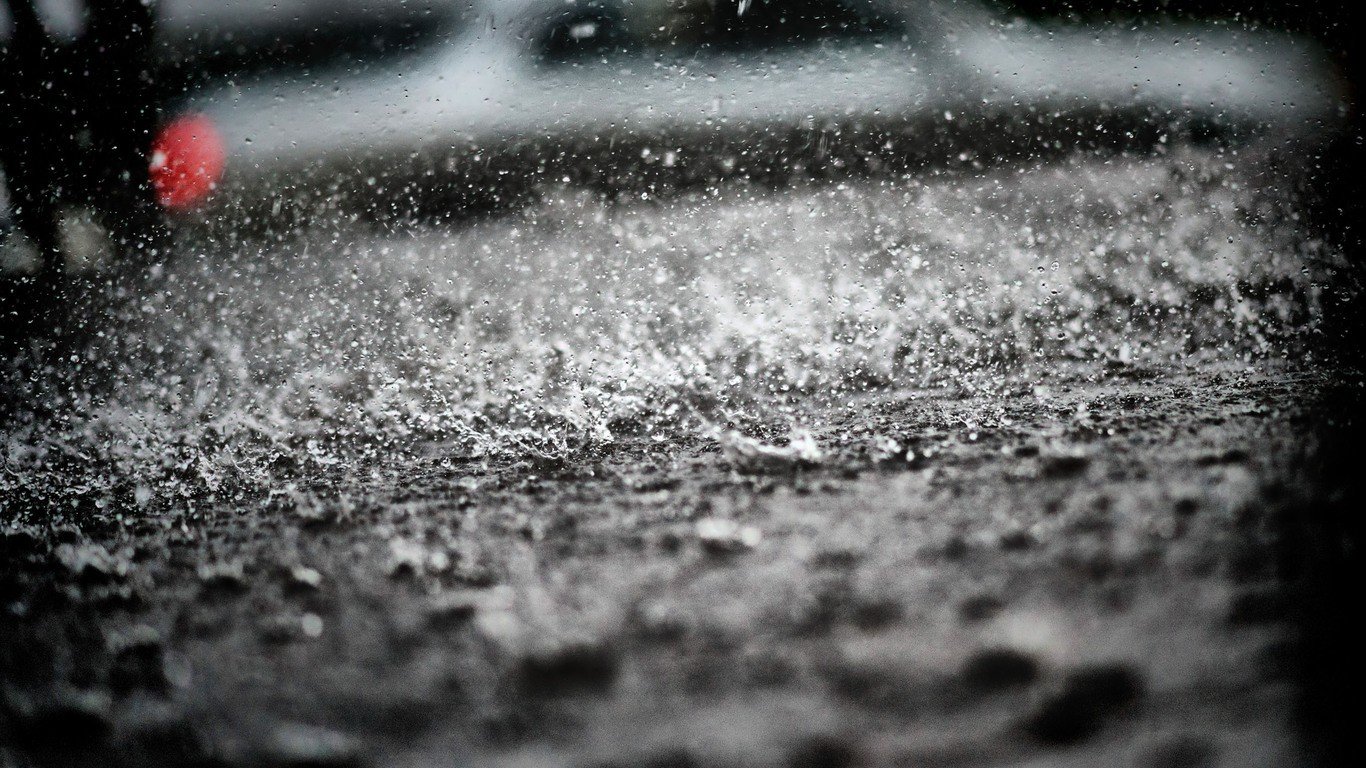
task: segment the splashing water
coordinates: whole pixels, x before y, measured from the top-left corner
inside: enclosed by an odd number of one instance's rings
[[[524,210],[459,229],[413,225],[394,235],[358,224],[316,223],[276,243],[190,243],[156,292],[120,303],[83,350],[56,363],[28,355],[8,363],[3,385],[21,405],[3,429],[0,493],[12,519],[41,510],[132,509],[181,512],[297,484],[366,481],[415,459],[443,462],[528,462],[539,471],[574,465],[627,440],[665,450],[714,433],[718,425],[787,430],[864,391],[938,387],[1003,392],[1037,380],[1063,361],[1171,366],[1197,356],[1243,362],[1305,358],[1321,311],[1323,277],[1339,257],[1297,231],[1283,202],[1250,183],[1256,169],[1238,167],[1213,152],[1185,150],[1160,159],[1087,159],[966,176],[861,180],[775,192],[732,187],[660,201],[608,202],[580,190],[551,188]]]

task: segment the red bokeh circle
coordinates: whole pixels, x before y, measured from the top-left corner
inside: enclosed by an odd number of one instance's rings
[[[179,211],[193,208],[207,199],[222,178],[226,157],[224,145],[220,135],[210,119],[201,114],[190,114],[177,117],[162,128],[153,142],[149,166],[150,180],[159,203],[168,210]]]

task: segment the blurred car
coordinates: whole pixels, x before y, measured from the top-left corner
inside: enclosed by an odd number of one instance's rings
[[[221,135],[227,156],[217,205],[318,210],[353,200],[400,216],[424,206],[447,212],[505,200],[540,184],[570,183],[641,192],[735,176],[760,180],[800,173],[844,173],[934,161],[974,163],[1010,156],[1037,156],[1089,146],[1153,146],[1178,137],[1235,142],[1257,137],[1310,139],[1330,131],[1344,108],[1344,89],[1322,51],[1305,38],[1216,24],[1171,23],[1132,27],[1041,26],[1008,19],[975,2],[873,0],[503,0],[470,4],[434,42],[371,69],[271,75],[204,90],[183,103],[183,109],[208,116]]]
[[[155,5],[153,81],[162,105],[176,105],[188,91],[254,77],[303,77],[318,71],[343,68],[352,74],[420,48],[447,34],[463,7],[455,2],[404,0],[151,0]],[[4,170],[0,167],[0,273],[32,269],[38,260],[37,252],[24,239],[16,237]],[[83,9],[90,0],[34,0],[34,5],[48,34],[59,40],[73,41],[83,33],[86,22]],[[99,258],[106,244],[86,211],[72,210],[62,225],[63,240],[79,262]],[[13,33],[8,4],[0,2],[0,52],[6,48]],[[175,194],[163,194],[163,200],[180,200]],[[167,126],[174,129],[178,121],[168,118]],[[0,134],[9,128],[0,120]],[[159,140],[176,138],[173,132]]]
[[[1310,41],[1287,34],[1218,24],[1163,23],[1124,28],[1026,24],[969,0],[161,0],[157,51],[170,130],[199,125],[213,152],[197,151],[192,140],[161,141],[185,156],[152,158],[155,180],[189,178],[200,187],[163,194],[184,219],[238,224],[291,210],[308,214],[349,204],[370,214],[404,216],[419,210],[445,214],[500,205],[547,184],[572,184],[642,194],[736,177],[764,183],[802,174],[840,174],[914,167],[925,162],[977,164],[1013,157],[1037,157],[1091,147],[1153,147],[1171,139],[1313,141],[1329,133],[1344,111],[1345,89],[1322,51]]]

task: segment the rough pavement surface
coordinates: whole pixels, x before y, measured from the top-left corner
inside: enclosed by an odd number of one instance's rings
[[[1360,380],[1321,352],[1322,319],[1349,296],[1334,277],[1338,257],[1296,229],[1289,204],[1267,191],[1259,161],[1187,149],[1150,159],[1114,158],[957,176],[610,204],[554,189],[530,210],[454,232],[419,227],[392,235],[339,224],[266,245],[190,242],[160,291],[133,298],[97,288],[66,342],[22,348],[6,363],[0,549],[0,765],[365,765],[800,766],[1021,764],[1171,766],[1302,765],[1311,749],[1296,719],[1304,696],[1305,517],[1336,498],[1319,437],[1360,400]]]

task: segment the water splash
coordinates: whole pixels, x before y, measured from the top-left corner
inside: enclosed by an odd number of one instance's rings
[[[1193,356],[1241,362],[1305,357],[1322,312],[1324,277],[1339,257],[1300,232],[1286,203],[1250,182],[1257,168],[1237,166],[1212,151],[1185,150],[1157,160],[1084,158],[1049,166],[1002,169],[984,175],[873,179],[772,192],[733,186],[662,201],[612,202],[573,188],[545,188],[541,201],[516,213],[456,230],[416,225],[389,234],[354,222],[318,222],[277,241],[191,244],[158,291],[120,303],[98,335],[71,360],[18,357],[5,368],[4,388],[25,404],[3,428],[0,490],[8,519],[56,510],[77,514],[187,514],[274,488],[375,479],[420,459],[445,466],[524,463],[539,474],[574,468],[627,443],[671,449],[735,427],[780,436],[860,392],[934,387],[1004,392],[1027,386],[1062,361],[1128,367],[1180,365]]]

